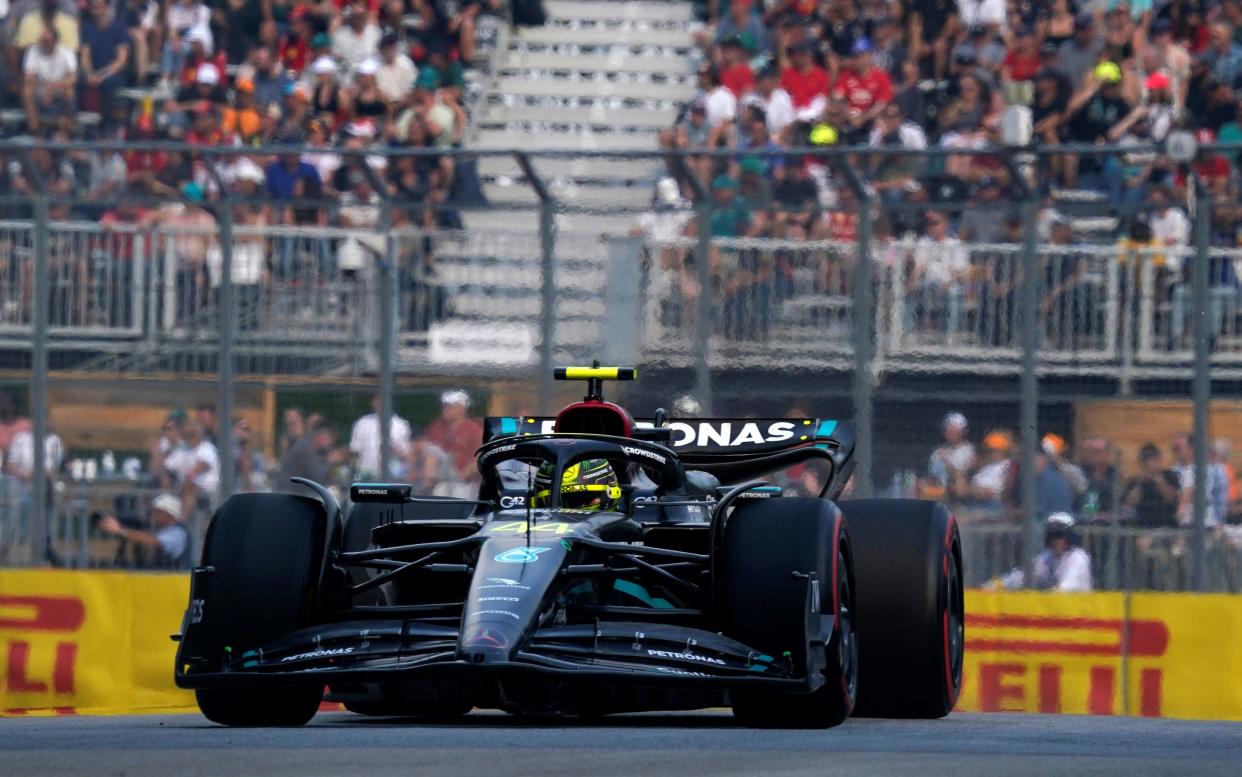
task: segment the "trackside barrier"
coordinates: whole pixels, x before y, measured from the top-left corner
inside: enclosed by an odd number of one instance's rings
[[[186,575],[64,571],[1,570],[0,579],[0,714],[45,714],[159,712],[192,710],[193,694],[176,688],[172,679],[175,644],[168,637],[177,632],[188,596],[189,579]]]
[[[1242,597],[1225,595],[1155,594],[1058,594],[968,591],[967,596],[967,656],[960,710],[1122,715],[1242,721],[1242,625]],[[172,679],[175,645],[168,637],[178,630],[188,593],[188,578],[182,575],[111,572],[0,570],[0,715],[193,711],[192,694],[175,688]]]
[[[966,600],[966,662],[959,710],[993,712],[1035,712],[1232,720],[1242,720],[1242,654],[1235,647],[1242,638],[1242,598],[1236,595],[1151,593],[1060,594],[969,591]]]

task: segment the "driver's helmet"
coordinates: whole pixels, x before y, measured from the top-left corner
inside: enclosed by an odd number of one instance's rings
[[[613,510],[620,502],[621,492],[617,475],[607,460],[597,459],[581,461],[566,468],[563,475],[561,487],[561,507],[598,511]],[[552,479],[554,468],[549,462],[540,466],[533,481],[534,491],[531,501],[533,508],[546,507],[550,501]]]

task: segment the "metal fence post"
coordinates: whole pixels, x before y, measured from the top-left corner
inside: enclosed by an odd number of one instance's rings
[[[1211,384],[1210,370],[1211,326],[1212,322],[1208,314],[1209,295],[1210,241],[1212,210],[1212,197],[1196,175],[1195,230],[1195,251],[1191,261],[1195,262],[1192,278],[1193,301],[1191,307],[1194,312],[1194,367],[1192,387],[1193,412],[1194,463],[1192,565],[1192,586],[1194,591],[1203,591],[1205,581],[1206,531],[1209,455],[1209,407]]]
[[[220,470],[219,497],[221,501],[232,495],[235,489],[235,467],[232,432],[233,398],[232,394],[233,374],[233,352],[236,322],[235,315],[233,274],[234,230],[232,205],[226,192],[221,199],[220,239],[221,243],[221,274],[219,292],[219,332],[216,441]],[[195,540],[201,542],[202,538],[195,535]]]
[[[1038,434],[1038,398],[1037,355],[1040,339],[1039,294],[1042,281],[1037,252],[1037,222],[1040,202],[1033,196],[1029,196],[1023,204],[1024,238],[1022,260],[1022,286],[1020,302],[1022,328],[1022,369],[1020,389],[1020,453],[1019,470],[1020,514],[1026,528],[1025,569],[1028,586],[1034,582],[1034,557],[1041,544],[1041,526],[1034,510],[1035,494],[1034,460],[1036,455]]]
[[[557,282],[555,270],[556,227],[555,223],[556,201],[546,183],[534,167],[528,154],[517,151],[513,157],[540,201],[539,211],[541,276],[540,339],[538,390],[537,401],[540,415],[547,415],[552,411],[553,397],[553,377],[556,329],[556,312]]]
[[[539,391],[538,404],[540,414],[547,415],[552,411],[553,399],[553,386],[554,354],[556,330],[556,313],[557,281],[555,271],[555,201],[549,198],[541,198],[539,215],[541,250],[541,300],[539,372]]]
[[[380,398],[379,418],[381,482],[391,479],[392,468],[391,431],[395,408],[394,396],[395,370],[395,320],[397,304],[394,296],[397,292],[398,281],[396,240],[391,229],[391,211],[386,202],[385,211],[380,223],[385,235],[385,255],[380,264],[379,300],[380,328],[378,342],[379,357],[377,390]]]
[[[714,322],[713,309],[710,301],[711,272],[709,262],[711,248],[712,228],[711,222],[712,204],[710,193],[698,198],[697,208],[698,232],[698,245],[695,265],[697,281],[699,286],[695,316],[694,362],[695,378],[694,396],[699,401],[702,416],[709,417],[715,414],[708,349]]]
[[[863,498],[871,496],[873,487],[872,472],[873,457],[872,432],[874,381],[874,355],[876,344],[876,315],[872,281],[872,220],[873,196],[867,184],[850,165],[843,165],[847,182],[857,198],[857,261],[853,280],[852,309],[852,334],[855,359],[852,383],[852,395],[856,428],[855,467],[853,475],[855,496]]]
[[[49,474],[46,470],[46,448],[48,433],[48,352],[50,288],[49,245],[49,197],[41,188],[33,199],[34,219],[34,282],[32,334],[32,363],[30,391],[30,407],[33,424],[33,466],[31,484],[31,510],[30,565],[42,565],[47,559],[50,520]]]

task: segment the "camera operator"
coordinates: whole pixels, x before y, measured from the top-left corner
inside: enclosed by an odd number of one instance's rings
[[[181,499],[170,493],[162,493],[153,500],[150,511],[150,522],[154,527],[153,532],[135,528],[136,521],[127,520],[123,522],[114,515],[99,515],[97,526],[100,531],[117,537],[135,550],[135,566],[158,569],[189,569],[189,555],[190,537],[188,529],[179,520],[182,507]],[[126,546],[122,545],[118,555],[118,560],[123,556]]]

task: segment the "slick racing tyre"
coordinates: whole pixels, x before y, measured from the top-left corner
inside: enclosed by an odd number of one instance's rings
[[[215,568],[208,578],[201,608],[202,624],[196,646],[201,655],[237,658],[246,651],[312,623],[326,520],[323,507],[317,500],[286,494],[243,494],[229,498],[214,515],[206,539],[202,566]],[[311,687],[245,687],[201,688],[196,691],[198,705],[204,716],[216,723],[234,726],[266,726],[303,725],[313,717],[322,699],[322,684]]]
[[[961,686],[964,651],[964,616],[961,542],[956,522],[944,505],[928,501],[875,499],[846,501],[839,505],[848,518],[853,545],[859,614],[857,624],[861,653],[856,716],[930,719],[944,717],[954,708]]]
[[[726,522],[718,568],[723,576],[719,590],[725,635],[776,657],[788,656],[793,667],[806,667],[810,636],[807,632],[807,579],[801,575],[816,575],[819,613],[833,617],[832,638],[826,649],[825,683],[811,694],[796,695],[749,692],[730,694],[734,713],[742,724],[757,727],[824,728],[840,725],[852,712],[858,678],[858,644],[854,625],[855,601],[850,535],[840,512],[829,501],[811,498],[780,498],[741,503]]]

